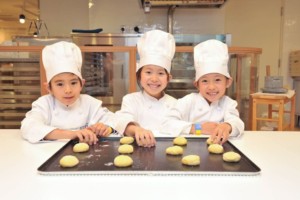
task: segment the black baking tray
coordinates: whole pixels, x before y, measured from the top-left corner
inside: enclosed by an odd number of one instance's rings
[[[256,175],[260,173],[260,168],[248,158],[237,148],[229,141],[223,144],[224,152],[231,151],[235,151],[241,155],[241,160],[237,163],[227,163],[222,160],[222,154],[212,154],[208,152],[206,141],[207,138],[186,137],[188,141],[187,145],[183,147],[184,151],[183,155],[177,156],[167,155],[165,151],[167,147],[173,146],[173,138],[169,137],[162,137],[156,138],[156,146],[150,148],[140,147],[134,143],[134,151],[132,154],[128,154],[133,160],[133,165],[129,167],[123,168],[116,167],[112,164],[114,159],[118,154],[118,148],[120,145],[120,137],[109,137],[105,138],[101,138],[97,144],[91,145],[89,151],[84,153],[73,153],[73,146],[79,141],[71,140],[46,161],[38,168],[38,173],[46,175],[89,174],[122,175],[133,175],[137,174],[150,175],[199,175],[204,174],[233,175]],[[79,160],[79,164],[72,168],[64,168],[59,165],[59,160],[66,155],[75,155]],[[182,156],[195,154],[200,156],[201,162],[199,166],[186,166],[181,163]]]

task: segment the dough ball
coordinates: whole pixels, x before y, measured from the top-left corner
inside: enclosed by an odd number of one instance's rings
[[[237,153],[232,151],[230,151],[223,154],[223,160],[226,162],[239,162],[241,158],[240,154]]]
[[[126,154],[132,153],[133,151],[134,150],[132,145],[126,144],[122,144],[124,145],[119,146],[118,151],[119,153]]]
[[[78,161],[77,157],[71,155],[67,155],[63,157],[59,160],[61,161],[59,162],[62,167],[73,167],[75,166],[79,163],[79,159]]]
[[[173,155],[182,155],[183,153],[183,148],[179,146],[171,146],[173,147],[168,147],[166,150],[166,154]]]
[[[114,165],[117,167],[127,167],[132,165],[133,163],[133,162],[132,158],[126,155],[120,155],[116,157],[115,157],[114,161]]]
[[[209,145],[213,144],[213,142],[211,138],[209,137],[206,141],[207,144]]]
[[[182,163],[186,165],[193,166],[199,165],[200,163],[200,156],[196,155],[186,155],[188,156],[184,156],[182,159]]]
[[[176,137],[175,139],[174,137],[173,144],[181,146],[183,146],[187,144],[187,139],[184,137]]]
[[[120,140],[120,143],[123,144],[132,144],[134,142],[134,138],[132,137],[124,136],[126,137],[122,137]]]
[[[81,142],[83,143],[78,143],[73,146],[73,152],[79,153],[83,152],[87,152],[89,149],[89,145],[86,143]]]
[[[109,128],[109,133],[110,135],[113,131],[113,130],[110,126]]]
[[[209,144],[208,150],[210,153],[219,154],[223,153],[224,151],[224,149],[222,145],[218,144],[211,144],[210,146]]]

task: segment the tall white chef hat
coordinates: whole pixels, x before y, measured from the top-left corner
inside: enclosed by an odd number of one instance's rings
[[[82,62],[82,57],[81,52],[79,47],[73,43],[69,42],[61,41],[45,47],[42,52],[42,57],[43,63],[46,73],[47,83],[49,83],[54,76],[61,73],[65,72],[69,72],[74,74],[77,75],[81,80],[82,78],[81,72]]]
[[[173,36],[169,33],[159,30],[152,30],[143,34],[143,35],[139,40],[137,44],[138,51],[140,58],[140,60],[136,67],[136,71],[137,71],[144,66],[150,64],[159,66],[164,68],[170,73],[172,59],[173,59],[175,52],[175,40]]]
[[[217,40],[212,39],[203,42],[199,44],[194,47],[194,63],[196,71],[196,74],[195,81],[198,81],[200,77],[201,77],[206,74],[213,73],[217,73],[222,74],[230,79],[230,75],[228,71],[228,60],[229,58],[228,49],[227,45]]]

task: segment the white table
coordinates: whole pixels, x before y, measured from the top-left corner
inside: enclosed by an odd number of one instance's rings
[[[65,141],[50,142],[37,144],[31,144],[21,138],[19,130],[13,130],[1,129],[0,134],[0,200],[17,200],[15,199],[37,200],[84,199],[88,200],[95,199],[139,199],[143,200],[152,199],[179,199],[183,200],[200,199],[253,199],[251,200],[264,199],[280,200],[287,199],[300,199],[300,132],[247,132],[239,139],[231,140],[231,142],[256,164],[262,169],[260,175],[250,176],[207,176],[203,175],[197,176],[113,176],[100,175],[62,176],[50,176],[38,174],[37,168],[65,144]]]

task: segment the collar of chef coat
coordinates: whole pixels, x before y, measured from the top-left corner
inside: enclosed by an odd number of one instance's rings
[[[68,111],[66,110],[72,110],[77,108],[78,109],[79,107],[79,113],[82,113],[81,106],[80,107],[81,101],[81,96],[72,104],[67,106],[62,103],[55,98],[54,99],[54,110],[59,111],[60,109]]]
[[[218,109],[222,109],[222,106],[220,105],[223,100],[225,97],[226,96],[222,96],[219,100],[215,101],[210,104],[208,102],[200,93],[198,93],[201,98],[204,99],[204,100],[207,104],[207,106],[212,107],[210,108],[215,107]]]
[[[148,93],[143,90],[142,93],[144,97],[144,98],[148,99],[153,102],[163,101],[166,96],[164,92],[163,91],[163,96],[159,99],[156,98],[148,94]]]

